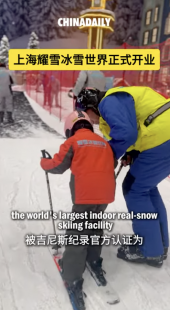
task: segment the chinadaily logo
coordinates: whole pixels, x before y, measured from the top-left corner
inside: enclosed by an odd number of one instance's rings
[[[58,21],[58,26],[61,27],[109,27],[111,19],[109,18],[59,18]]]
[[[58,19],[58,26],[61,27],[77,27],[81,30],[89,31],[92,32],[91,28],[93,28],[97,29],[98,44],[101,46],[103,45],[101,43],[103,35],[103,29],[105,32],[105,30],[113,32],[113,24],[115,19],[115,15],[112,11],[107,9],[106,6],[106,1],[108,0],[90,0],[91,4],[90,8],[86,8],[80,12],[80,15],[76,17],[68,18],[67,17],[61,18]],[[91,35],[90,33],[89,38]]]

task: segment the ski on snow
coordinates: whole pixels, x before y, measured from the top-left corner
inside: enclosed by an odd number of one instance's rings
[[[67,291],[71,304],[73,308],[73,310],[82,310],[80,309],[76,306],[74,295],[73,293],[69,288],[63,279],[61,269],[58,261],[62,258],[62,255],[58,254],[60,255],[55,255],[57,254],[53,255],[53,258],[56,266],[60,274],[63,281],[65,287]]]
[[[86,271],[93,279],[95,284],[97,284],[97,288],[96,293],[101,297],[103,302],[108,304],[110,305],[114,305],[120,302],[120,299],[118,295],[108,282],[106,286],[102,286],[91,269],[88,263],[86,263]],[[58,270],[63,281],[65,287],[67,291],[73,310],[81,310],[76,306],[75,301],[74,295],[71,291],[63,279],[61,269],[58,261],[62,258],[62,253],[60,254],[52,253],[51,249],[50,252],[52,254],[54,262]],[[88,293],[87,296],[84,292],[85,298],[86,296],[88,300]]]
[[[98,290],[100,295],[107,304],[114,305],[120,302],[120,299],[116,291],[114,290],[113,289],[109,283],[107,281],[107,285],[106,286],[102,286],[100,282],[97,278],[95,274],[88,263],[86,263],[86,268],[92,277],[99,288]]]

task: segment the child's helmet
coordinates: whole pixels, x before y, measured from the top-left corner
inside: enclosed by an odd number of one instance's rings
[[[66,138],[68,138],[74,135],[75,131],[82,128],[86,128],[92,130],[93,132],[93,126],[91,121],[88,115],[83,111],[74,111],[70,114],[69,114],[65,122],[64,129],[65,134]]]

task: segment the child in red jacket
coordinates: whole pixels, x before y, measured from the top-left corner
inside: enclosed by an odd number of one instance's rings
[[[61,174],[70,168],[71,172],[70,188],[73,202],[72,212],[84,214],[89,214],[90,211],[94,213],[104,212],[108,204],[113,202],[115,197],[114,156],[113,152],[109,144],[102,138],[93,132],[93,127],[88,115],[84,112],[73,111],[67,118],[65,124],[65,132],[67,139],[60,147],[59,153],[54,155],[53,159],[41,158],[41,167],[47,172],[55,174]],[[85,245],[66,245],[62,260],[60,263],[62,269],[63,277],[67,284],[77,297],[77,303],[84,310],[84,304],[82,288],[83,281],[82,277],[85,267],[87,261],[90,267],[101,284],[106,285],[106,280],[103,274],[101,253],[102,247],[99,245],[95,246]],[[84,235],[89,236],[96,235],[101,237],[103,233],[102,229],[88,231],[83,225],[83,231],[73,230],[66,231],[66,235]],[[86,219],[80,220],[76,220],[73,222],[85,224]],[[97,224],[100,220],[96,220]],[[90,221],[88,216],[88,221]]]

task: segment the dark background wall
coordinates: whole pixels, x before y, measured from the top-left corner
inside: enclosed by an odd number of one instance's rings
[[[70,38],[75,32],[79,32],[79,30],[75,28],[62,28],[57,26],[57,19],[60,17],[79,17],[80,11],[90,7],[90,1],[86,0],[36,0],[0,0],[0,39],[4,34],[8,37],[10,41],[22,36],[29,34],[33,31],[35,31],[41,41],[48,41],[57,38]],[[113,45],[116,44],[121,45],[125,40],[128,41],[130,36],[130,44],[135,45],[139,45],[139,35],[141,23],[143,0],[109,0],[107,3],[107,8],[115,12],[116,21],[115,22],[115,31],[108,39]]]

